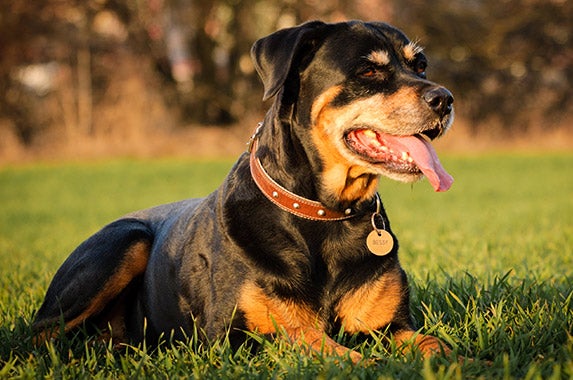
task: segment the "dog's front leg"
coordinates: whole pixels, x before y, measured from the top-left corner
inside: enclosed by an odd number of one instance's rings
[[[253,282],[248,282],[242,286],[239,302],[239,309],[243,312],[246,322],[246,327],[250,330],[265,334],[276,334],[282,331],[291,344],[297,345],[311,353],[334,355],[342,357],[348,355],[354,363],[358,362],[363,358],[359,353],[337,343],[324,332],[323,324],[315,313],[309,307],[291,300],[280,299],[269,295],[263,289]]]
[[[301,348],[306,349],[312,354],[322,354],[345,357],[347,354],[354,364],[362,360],[362,355],[355,351],[338,343],[331,338],[323,331],[317,328],[308,327],[302,328],[285,328],[285,331],[292,344],[299,345]]]
[[[425,358],[441,354],[448,356],[451,354],[451,349],[439,339],[433,336],[420,334],[412,330],[402,330],[394,333],[394,339],[398,346],[407,351],[414,349],[418,349]]]

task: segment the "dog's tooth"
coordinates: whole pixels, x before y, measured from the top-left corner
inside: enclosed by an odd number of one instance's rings
[[[413,161],[413,158],[412,157],[408,157],[407,161],[410,163],[414,162]]]
[[[382,146],[381,149],[382,151],[387,152],[389,151],[389,148],[386,146]]]
[[[402,160],[407,161],[408,157],[409,159],[409,155],[408,153],[404,151],[403,153],[402,151],[401,158]]]
[[[377,138],[377,134],[374,131],[370,130],[365,130],[363,133],[365,136],[373,139]]]

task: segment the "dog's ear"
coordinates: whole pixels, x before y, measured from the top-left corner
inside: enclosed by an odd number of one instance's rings
[[[319,28],[327,25],[320,21],[312,21],[299,26],[280,30],[256,41],[251,50],[251,55],[256,69],[263,82],[264,90],[263,100],[267,100],[277,94],[285,82],[293,65],[293,62],[302,50],[302,46],[310,47],[314,38],[310,38]]]

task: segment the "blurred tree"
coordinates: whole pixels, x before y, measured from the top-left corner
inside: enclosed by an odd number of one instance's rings
[[[278,29],[312,19],[335,21],[357,18],[392,22],[426,46],[431,60],[431,77],[448,85],[456,96],[462,115],[471,119],[476,129],[485,130],[492,121],[496,121],[507,131],[520,131],[529,124],[551,125],[570,115],[573,105],[571,90],[573,83],[573,2],[566,0],[474,0],[462,1],[436,0],[431,3],[419,0],[280,0],[272,2],[261,0],[40,0],[33,1],[4,0],[0,13],[0,130],[9,128],[23,144],[66,138],[72,140],[77,136],[113,136],[124,138],[153,129],[188,123],[225,124],[262,112],[260,84],[249,56],[250,45],[258,38]]]
[[[571,114],[573,107],[573,2],[565,0],[478,0],[454,2],[447,0],[436,0],[429,6],[426,2],[415,0],[395,1],[396,20],[408,28],[410,35],[418,36],[429,45],[432,77],[447,83],[464,105],[464,114],[471,119],[474,129],[486,129],[491,122],[501,123],[502,128],[510,132],[522,132],[535,123],[545,126],[559,125],[561,119]]]
[[[107,136],[112,129],[120,135],[132,135],[133,116],[138,111],[145,117],[135,116],[139,128],[148,128],[152,124],[169,122],[169,116],[161,108],[162,98],[156,96],[155,91],[160,85],[152,69],[153,55],[149,53],[147,37],[137,17],[135,0],[124,1],[118,0],[40,0],[32,2],[24,2],[17,0],[5,0],[0,14],[0,128],[11,128],[24,145],[74,139],[80,136]]]
[[[47,66],[50,61],[47,56],[51,54],[56,55],[60,52],[50,43],[48,36],[58,32],[52,24],[38,22],[38,16],[46,13],[46,4],[39,2],[23,2],[16,0],[5,0],[2,5],[0,12],[0,118],[11,125],[18,137],[25,143],[29,143],[38,129],[47,128],[51,123],[51,115],[32,112],[39,104],[36,98],[47,94],[56,79],[57,66]],[[31,92],[39,96],[27,96]],[[21,27],[27,25],[26,29]]]

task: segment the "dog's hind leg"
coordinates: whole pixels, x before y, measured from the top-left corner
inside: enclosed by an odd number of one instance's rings
[[[141,221],[134,219],[121,219],[108,225],[84,242],[70,255],[57,272],[49,287],[44,301],[36,316],[33,326],[36,335],[35,339],[36,343],[58,336],[62,330],[59,326],[62,320],[64,324],[63,332],[68,332],[80,326],[89,319],[99,327],[107,327],[108,322],[114,329],[121,330],[113,332],[114,337],[121,338],[125,324],[124,320],[126,291],[145,272],[153,239],[152,233],[148,226]]]

